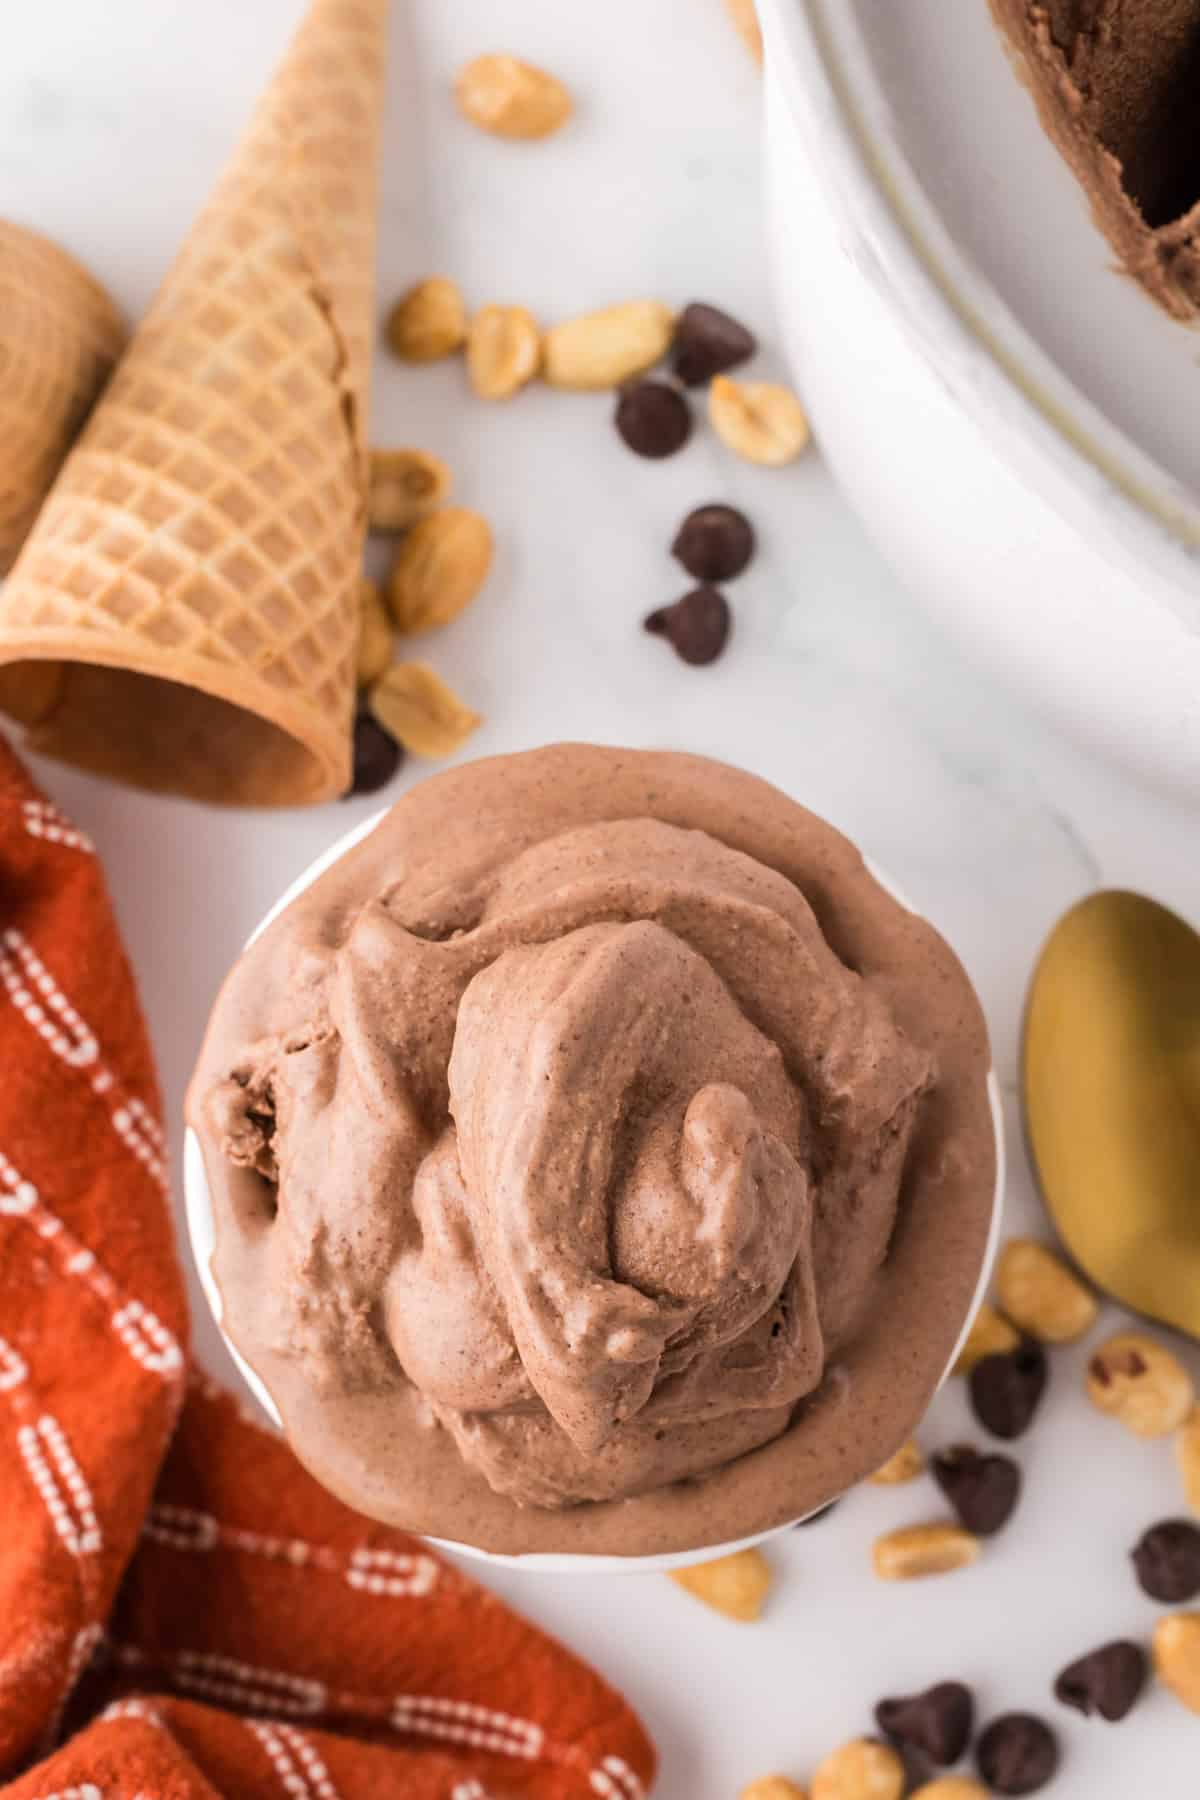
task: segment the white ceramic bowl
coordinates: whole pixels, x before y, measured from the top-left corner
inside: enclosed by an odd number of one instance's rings
[[[277,1426],[282,1424],[278,1410],[264,1382],[223,1332],[221,1297],[211,1267],[215,1238],[211,1198],[199,1143],[192,1129],[187,1130],[184,1148],[184,1194],[189,1239],[205,1297],[233,1360],[254,1398]],[[443,1548],[481,1561],[549,1573],[612,1574],[662,1572],[743,1549],[792,1528],[792,1522],[768,1532],[691,1552],[626,1557],[576,1554],[501,1555],[461,1542],[431,1539]],[[1005,1149],[999,1086],[994,1074],[989,1077],[989,1090],[996,1133],[997,1173],[991,1228],[978,1288],[946,1375],[954,1365],[973,1318],[987,1290],[999,1242],[1005,1179]],[[381,812],[340,839],[291,885],[250,937],[251,944],[287,906],[375,829],[385,813]],[[876,880],[902,905],[913,910],[891,882],[869,863]]]
[[[823,449],[851,501],[921,603],[967,648],[1076,739],[1139,775],[1194,800],[1200,791],[1200,438],[1196,430],[1197,340],[1119,273],[1071,173],[1043,132],[982,0],[759,0],[767,47],[767,143],[771,250],[784,335]]]

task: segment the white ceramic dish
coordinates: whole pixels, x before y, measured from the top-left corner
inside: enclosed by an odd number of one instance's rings
[[[221,1297],[210,1267],[215,1238],[211,1200],[199,1142],[189,1128],[184,1145],[184,1195],[189,1240],[205,1297],[233,1360],[254,1398],[277,1426],[281,1425],[280,1415],[265,1384],[223,1331]],[[464,1543],[433,1539],[441,1547],[482,1561],[546,1573],[612,1574],[662,1572],[696,1562],[698,1552],[627,1557],[571,1554],[498,1555]],[[996,1135],[997,1175],[990,1234],[978,1288],[947,1373],[947,1377],[988,1287],[999,1242],[1005,1181],[1005,1149],[999,1085],[993,1073],[988,1082]],[[382,811],[338,840],[290,886],[250,937],[251,944],[288,905],[374,830],[384,815]],[[704,1549],[702,1556],[707,1560],[753,1545],[792,1528],[791,1522],[772,1531]],[[873,864],[867,863],[876,879],[900,904],[912,911],[907,901]]]
[[[1043,132],[983,0],[759,0],[767,44],[767,131],[771,248],[784,333],[825,454],[880,545],[946,629],[1080,742],[1191,800],[1200,795],[1200,343],[1120,274],[1073,177]]]

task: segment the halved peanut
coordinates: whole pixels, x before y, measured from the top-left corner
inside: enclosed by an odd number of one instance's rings
[[[739,1800],[806,1800],[804,1790],[789,1778],[779,1775],[769,1775],[755,1780],[741,1790]]]
[[[550,386],[577,391],[595,391],[615,387],[651,368],[664,357],[672,342],[676,316],[670,307],[657,301],[644,300],[622,303],[551,327],[543,337],[543,375]]]
[[[671,1572],[671,1579],[695,1597],[726,1616],[739,1622],[751,1622],[760,1618],[772,1581],[770,1566],[760,1550],[751,1548],[687,1568]]]
[[[522,306],[489,305],[477,312],[471,321],[467,342],[468,373],[476,393],[486,399],[504,399],[512,396],[536,376],[541,365],[542,343],[540,331],[531,313]]]
[[[877,1539],[873,1548],[873,1561],[876,1574],[882,1579],[892,1581],[910,1580],[951,1572],[968,1566],[977,1560],[981,1551],[981,1541],[973,1533],[948,1522],[938,1522],[898,1529]]]
[[[443,504],[449,496],[453,479],[449,467],[432,453],[412,448],[373,450],[370,458],[368,500],[368,524],[373,531],[392,533],[405,530]]]
[[[483,721],[426,665],[418,662],[393,664],[369,692],[369,708],[379,722],[406,749],[421,757],[440,758],[455,753]]]
[[[474,58],[460,70],[454,88],[459,110],[467,120],[486,132],[509,139],[528,140],[544,138],[562,127],[570,117],[573,109],[570,93],[562,82],[548,72],[510,55],[487,54]]]
[[[814,1774],[811,1785],[811,1800],[901,1800],[906,1784],[904,1765],[894,1748],[874,1740],[858,1739],[839,1748],[824,1759]]]
[[[463,507],[447,508],[417,522],[400,543],[389,578],[388,599],[397,630],[404,636],[439,628],[451,622],[474,600],[487,578],[493,557],[493,537],[488,523],[481,515]]]
[[[997,1293],[1003,1311],[1014,1324],[1045,1344],[1065,1344],[1078,1340],[1096,1323],[1099,1309],[1095,1296],[1049,1248],[1032,1239],[1013,1239],[1003,1246],[997,1269]]]
[[[1181,1426],[1196,1402],[1195,1385],[1189,1372],[1170,1349],[1145,1333],[1133,1331],[1116,1334],[1089,1359],[1086,1380],[1087,1395],[1099,1410],[1118,1419],[1139,1437],[1152,1438],[1166,1435]]]
[[[871,1484],[884,1486],[897,1485],[909,1482],[919,1477],[925,1467],[925,1459],[915,1440],[910,1439],[897,1450],[869,1479]]]
[[[358,644],[356,674],[359,687],[369,687],[381,677],[391,662],[394,649],[394,631],[377,582],[363,576],[360,587],[360,631]]]
[[[1200,1612],[1171,1614],[1160,1619],[1154,1629],[1152,1646],[1154,1666],[1158,1678],[1191,1711],[1200,1713]]]
[[[722,374],[712,380],[709,397],[709,417],[714,430],[726,446],[745,459],[762,466],[779,467],[790,463],[806,449],[811,435],[808,420],[795,394],[783,385],[763,382],[742,383]]]
[[[1020,1341],[1020,1335],[1012,1324],[985,1300],[980,1306],[954,1368],[954,1374],[965,1376],[981,1361],[992,1355],[1004,1354],[1016,1348]]]
[[[431,277],[411,287],[394,306],[389,316],[386,329],[387,342],[396,355],[407,362],[426,363],[445,358],[461,348],[467,336],[467,314],[462,294],[454,281],[444,277]]]

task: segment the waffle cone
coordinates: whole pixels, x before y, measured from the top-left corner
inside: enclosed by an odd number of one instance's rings
[[[124,346],[125,330],[111,298],[80,264],[45,237],[20,226],[0,220],[0,576],[10,568],[69,449]]]
[[[30,748],[137,785],[221,803],[294,804],[331,798],[349,785],[359,578],[366,523],[366,415],[372,332],[378,141],[385,65],[387,0],[315,0],[228,167],[57,482],[0,598],[0,704],[28,725]]]

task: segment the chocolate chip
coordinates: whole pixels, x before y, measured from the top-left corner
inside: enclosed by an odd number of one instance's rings
[[[688,572],[698,580],[708,582],[732,579],[745,570],[752,558],[755,547],[755,535],[749,520],[738,509],[722,504],[710,504],[696,509],[683,521],[672,546],[672,553]]]
[[[977,1764],[984,1782],[998,1794],[1019,1796],[1036,1792],[1051,1779],[1058,1767],[1059,1752],[1056,1738],[1049,1725],[1034,1715],[1014,1713],[998,1717],[983,1732],[976,1747]]]
[[[973,1696],[966,1686],[957,1682],[942,1682],[917,1695],[882,1700],[875,1709],[876,1721],[886,1736],[921,1752],[937,1765],[948,1766],[958,1761],[965,1751],[970,1738],[974,1712]]]
[[[641,457],[661,459],[676,453],[690,438],[692,427],[692,415],[688,402],[678,389],[663,382],[646,380],[629,384],[619,394],[615,416],[617,430],[628,447]]]
[[[837,1501],[833,1501],[803,1519],[796,1522],[796,1528],[805,1528],[815,1524],[833,1512],[839,1503]]]
[[[1096,1713],[1106,1721],[1115,1722],[1129,1714],[1142,1692],[1148,1676],[1148,1661],[1142,1646],[1127,1640],[1118,1640],[1097,1649],[1068,1666],[1055,1681],[1054,1693],[1060,1701],[1089,1717]]]
[[[985,1357],[972,1370],[969,1379],[970,1398],[977,1418],[992,1435],[1008,1441],[1020,1436],[1029,1426],[1041,1400],[1048,1377],[1047,1359],[1043,1348],[1031,1339],[1025,1339],[1014,1350]]]
[[[353,774],[352,785],[346,797],[375,794],[394,778],[404,759],[403,749],[370,712],[364,710],[359,712],[355,720],[353,742]]]
[[[680,315],[675,334],[673,362],[675,373],[686,386],[699,386],[747,361],[757,351],[757,343],[753,335],[731,316],[712,306],[702,303],[691,303]]]
[[[727,643],[732,627],[731,613],[724,595],[714,587],[703,585],[691,591],[673,605],[651,613],[644,622],[646,631],[667,638],[682,660],[697,667],[711,663],[721,655]]]
[[[931,1457],[931,1469],[936,1481],[950,1503],[962,1525],[978,1536],[989,1536],[999,1531],[1009,1519],[1017,1503],[1021,1484],[1021,1470],[1011,1458],[998,1454],[982,1455],[970,1446],[957,1445]]]
[[[1186,1520],[1176,1519],[1162,1522],[1148,1529],[1130,1554],[1138,1581],[1144,1592],[1154,1599],[1169,1604],[1192,1601],[1200,1592],[1200,1528]]]

